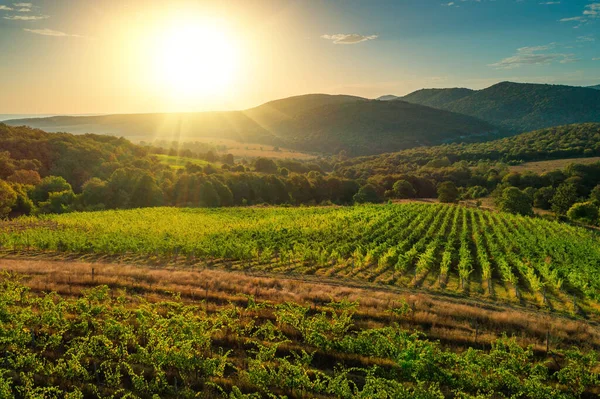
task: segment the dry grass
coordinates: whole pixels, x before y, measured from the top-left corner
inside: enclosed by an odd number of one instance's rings
[[[600,157],[591,157],[587,158],[573,158],[553,160],[548,161],[528,162],[518,165],[508,167],[511,172],[517,172],[522,173],[526,171],[531,171],[539,174],[558,169],[563,169],[572,163],[579,164],[590,164],[600,162]]]
[[[133,295],[138,295],[150,301],[159,301],[177,294],[186,302],[205,302],[208,310],[215,310],[231,302],[240,305],[247,304],[247,295],[252,295],[258,300],[276,303],[291,301],[307,304],[316,309],[332,300],[346,299],[352,301],[359,301],[360,306],[356,315],[357,327],[377,327],[396,321],[406,328],[425,332],[431,339],[440,340],[443,344],[460,349],[475,345],[483,347],[504,334],[515,337],[524,345],[532,345],[540,352],[546,350],[546,333],[550,331],[550,347],[567,347],[574,345],[584,348],[600,349],[600,333],[592,322],[544,312],[536,312],[529,309],[464,298],[383,288],[347,286],[333,281],[311,281],[306,279],[262,276],[206,268],[194,269],[139,266],[105,263],[91,263],[39,260],[1,259],[0,270],[13,272],[23,276],[23,282],[35,292],[55,291],[64,296],[79,296],[82,290],[93,286],[106,284],[114,290],[124,290]],[[410,306],[411,311],[407,317],[398,320],[392,318],[388,310],[404,301]]]

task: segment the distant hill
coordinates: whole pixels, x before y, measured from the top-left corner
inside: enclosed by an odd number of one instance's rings
[[[436,108],[442,108],[448,104],[466,97],[474,93],[476,91],[465,88],[451,88],[449,89],[424,89],[416,91],[402,98],[403,101],[424,105]]]
[[[516,132],[520,132],[573,123],[600,122],[600,91],[588,88],[556,85],[526,84],[503,82],[482,90],[473,91],[466,89],[428,89],[415,92],[403,97],[405,101],[460,113],[476,117],[496,125],[504,127]]]
[[[391,101],[396,100],[402,98],[394,95],[384,95],[377,98],[376,99],[376,100],[383,101]]]
[[[191,140],[204,137],[209,138],[230,139],[242,142],[266,144],[324,153],[336,153],[345,149],[350,155],[361,155],[395,151],[420,145],[427,145],[460,140],[471,140],[500,132],[495,126],[472,117],[400,101],[382,102],[351,96],[312,94],[273,101],[244,111],[161,114],[126,114],[82,117],[57,117],[6,121],[12,125],[27,125],[52,132],[63,131],[74,133],[102,133],[141,139],[160,138]]]
[[[452,163],[462,161],[474,162],[485,161],[499,161],[509,163],[517,161],[539,161],[587,157],[586,158],[600,157],[600,123],[586,123],[560,126],[538,130],[496,140],[474,143],[455,143],[447,145],[415,148],[389,153],[370,156],[351,158],[337,165],[336,170],[339,174],[346,176],[357,176],[377,174],[389,175],[407,173],[427,164],[433,160],[447,159]]]
[[[597,85],[593,86],[589,86],[588,88],[599,90],[600,90],[600,85]]]

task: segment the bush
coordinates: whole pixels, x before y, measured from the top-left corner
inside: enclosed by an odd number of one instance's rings
[[[437,190],[438,196],[438,200],[443,203],[452,203],[457,201],[459,194],[458,190],[456,186],[453,182],[448,181],[439,184]]]
[[[395,197],[403,199],[409,198],[413,198],[416,196],[416,192],[414,188],[411,183],[405,180],[399,180],[394,183],[392,190]]]
[[[515,187],[508,187],[503,192],[498,204],[500,210],[505,212],[529,216],[533,216],[532,198],[525,192]]]
[[[375,203],[382,202],[374,186],[370,184],[366,184],[365,186],[361,187],[357,193],[353,197],[354,202],[359,203]]]
[[[599,217],[599,211],[598,206],[591,202],[584,202],[582,203],[576,203],[567,211],[567,216],[570,220],[590,225],[597,225]]]
[[[17,194],[9,184],[4,181],[0,180],[0,217],[4,217],[9,214],[13,206],[15,206],[17,199]]]
[[[550,186],[546,187],[543,187],[536,191],[534,195],[534,207],[542,209],[547,210],[551,209],[551,201],[555,193],[555,189]]]
[[[565,215],[566,213],[577,200],[577,189],[574,184],[566,183],[562,183],[557,189],[551,201],[551,205],[552,209],[556,214],[561,215]]]

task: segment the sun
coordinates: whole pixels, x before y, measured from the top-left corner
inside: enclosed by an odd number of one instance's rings
[[[238,61],[238,52],[232,38],[224,28],[215,23],[204,21],[193,22],[187,21],[164,30],[159,37],[156,55],[156,78],[162,85],[163,89],[181,100],[200,99],[216,94],[228,89],[234,80],[236,73]]]

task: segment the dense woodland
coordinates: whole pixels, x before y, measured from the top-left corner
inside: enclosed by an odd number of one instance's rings
[[[532,207],[551,210],[558,215],[566,215],[574,204],[579,204],[577,210],[570,213],[571,218],[590,224],[598,223],[597,203],[600,199],[600,164],[576,165],[543,174],[509,172],[507,164],[527,161],[600,155],[600,124],[580,124],[542,130],[490,142],[471,144],[451,144],[434,147],[423,147],[380,156],[349,158],[342,152],[337,156],[306,162],[260,158],[252,160],[235,160],[231,154],[219,155],[211,150],[203,154],[184,149],[180,154],[190,158],[205,160],[204,165],[189,163],[183,168],[174,168],[160,162],[153,154],[176,153],[152,146],[140,147],[122,138],[98,135],[51,134],[31,128],[0,125],[1,148],[0,159],[1,214],[6,215],[41,213],[59,213],[82,210],[121,209],[155,206],[204,207],[257,205],[262,204],[292,205],[343,204],[366,202],[375,203],[397,198],[438,198],[443,202],[454,202],[460,199],[477,199],[491,194],[500,208],[515,213],[532,214]]]
[[[419,90],[400,99],[406,101],[463,114],[478,118],[500,127],[519,133],[537,129],[561,125],[594,121],[600,121],[600,92],[589,88],[559,85],[537,84],[528,84],[508,82],[502,82],[482,90],[456,89],[431,89]]]

